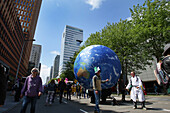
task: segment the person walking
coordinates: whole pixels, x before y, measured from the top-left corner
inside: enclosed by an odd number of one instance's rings
[[[101,83],[104,83],[110,80],[106,79],[107,80],[101,80],[100,73],[101,71],[99,67],[94,67],[95,74],[92,79],[93,84],[93,88],[95,97],[95,109],[94,113],[100,113],[99,105],[101,93],[102,88],[101,87]]]
[[[158,95],[158,91],[157,93],[158,88],[154,82],[154,91],[156,95]]]
[[[48,102],[50,106],[52,103],[53,97],[56,89],[56,85],[54,80],[50,80],[52,81],[48,84],[47,88],[47,92],[46,105],[48,105]]]
[[[62,99],[63,93],[66,87],[66,82],[65,84],[63,77],[62,79],[59,83],[58,87],[60,91],[60,96],[59,103],[61,104],[62,103]]]
[[[4,68],[2,64],[0,64],[0,92],[1,90],[0,97],[0,107],[4,105],[6,97],[6,89],[7,85],[6,80],[7,78],[5,74]]]
[[[31,106],[30,113],[35,113],[36,102],[39,95],[40,96],[42,93],[42,80],[40,76],[39,78],[39,70],[37,68],[33,68],[31,71],[31,75],[26,78],[24,85],[21,92],[21,97],[22,99],[23,95],[25,95],[23,99],[22,107],[20,113],[25,113],[26,111],[26,110],[28,103],[31,103]]]
[[[81,87],[79,83],[77,83],[76,88],[77,98],[78,100],[78,96],[80,100],[81,98],[81,94],[80,90],[81,92]]]
[[[67,91],[67,100],[71,100],[71,93],[72,91],[71,86],[72,86],[70,82],[68,82],[66,87]]]
[[[14,87],[15,92],[14,99],[15,102],[19,102],[22,88],[21,80],[18,79],[15,84]]]
[[[134,106],[133,109],[137,109],[137,100],[136,102],[137,96],[139,100],[142,104],[142,109],[146,110],[145,103],[145,99],[143,91],[143,87],[140,77],[135,75],[135,72],[131,72],[131,76],[132,76],[130,79],[128,84],[126,88],[128,91],[131,87],[131,91],[130,96],[133,101]]]

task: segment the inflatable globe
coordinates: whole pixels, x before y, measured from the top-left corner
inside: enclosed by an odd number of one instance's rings
[[[101,71],[100,75],[102,80],[110,79],[109,80],[109,81],[105,83],[102,83],[102,89],[105,89],[110,88],[116,84],[120,76],[121,72],[121,65],[119,60],[117,56],[114,51],[107,47],[102,45],[91,45],[82,50],[78,55],[74,63],[74,73],[76,78],[80,84],[84,87],[88,89],[92,88],[92,78],[95,74],[94,67],[98,67],[102,70]]]

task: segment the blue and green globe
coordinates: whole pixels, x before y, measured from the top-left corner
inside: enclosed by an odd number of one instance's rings
[[[76,78],[81,85],[87,89],[92,88],[92,78],[95,74],[94,69],[94,67],[98,67],[102,70],[101,71],[100,75],[102,80],[110,79],[109,80],[109,81],[105,83],[102,84],[102,89],[105,89],[110,88],[116,84],[120,76],[121,72],[121,65],[118,57],[114,51],[107,47],[102,45],[91,45],[82,50],[78,55],[74,63],[74,73]]]

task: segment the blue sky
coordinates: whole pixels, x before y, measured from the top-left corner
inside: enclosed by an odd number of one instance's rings
[[[35,39],[37,40],[33,43],[42,45],[42,51],[41,58],[40,62],[42,63],[41,72],[41,76],[43,80],[43,84],[44,83],[47,76],[49,76],[50,72],[50,68],[53,64],[54,58],[57,54],[60,54],[61,42],[62,35],[65,25],[68,25],[82,29],[83,29],[83,40],[85,41],[89,37],[91,33],[96,33],[94,32],[99,31],[107,25],[107,21],[108,22],[112,23],[119,22],[121,18],[123,20],[128,19],[131,15],[129,8],[133,8],[133,5],[137,5],[138,4],[142,5],[144,2],[144,0],[42,0],[42,3],[39,16],[35,34]]]

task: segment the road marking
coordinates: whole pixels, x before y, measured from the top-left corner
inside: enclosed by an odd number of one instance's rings
[[[82,109],[79,110],[83,112],[85,113],[89,113],[88,112]]]
[[[166,111],[170,112],[170,110],[166,109],[162,109],[162,111]]]

